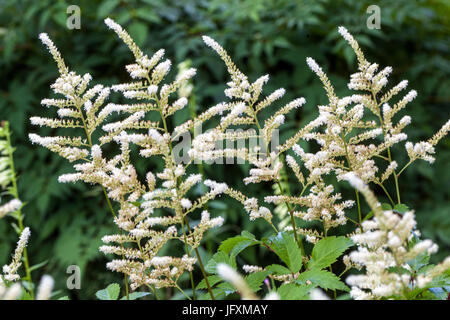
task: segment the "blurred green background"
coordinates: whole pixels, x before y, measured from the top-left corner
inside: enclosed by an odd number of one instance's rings
[[[49,86],[57,76],[57,69],[49,54],[38,39],[39,32],[47,32],[60,50],[67,64],[78,73],[90,72],[96,82],[108,84],[129,80],[123,66],[132,62],[132,54],[102,21],[108,15],[124,26],[148,55],[163,47],[175,66],[188,58],[199,73],[194,79],[197,113],[224,99],[223,90],[228,79],[223,62],[201,42],[201,34],[210,35],[224,46],[241,70],[253,80],[265,73],[272,75],[265,93],[283,86],[288,92],[279,105],[302,95],[308,102],[300,111],[290,114],[280,138],[289,136],[318,114],[316,105],[326,103],[326,96],[319,80],[306,66],[305,57],[314,57],[327,73],[341,96],[349,93],[346,86],[349,77],[356,67],[354,54],[337,33],[337,26],[344,25],[358,39],[369,61],[395,68],[389,82],[391,86],[406,78],[411,82],[409,88],[418,90],[418,98],[402,113],[412,115],[413,121],[406,131],[412,141],[428,138],[449,119],[450,85],[450,2],[446,0],[353,1],[349,0],[217,0],[209,1],[139,0],[72,1],[40,0],[0,0],[0,118],[11,122],[21,198],[27,203],[25,223],[33,229],[29,252],[32,265],[47,260],[47,264],[33,275],[36,281],[43,273],[49,273],[57,280],[56,287],[72,298],[94,298],[94,293],[113,281],[121,282],[121,276],[105,270],[106,258],[98,252],[101,236],[115,230],[99,188],[78,184],[74,185],[58,184],[57,176],[71,171],[71,165],[41,147],[32,146],[27,138],[28,132],[51,133],[45,130],[34,128],[29,124],[29,117],[43,115],[49,112],[40,106],[40,100],[50,96]],[[450,141],[447,137],[437,147],[437,161],[432,165],[419,160],[401,177],[400,184],[403,202],[416,210],[418,225],[424,236],[438,242],[441,251],[431,261],[437,261],[450,254]],[[210,205],[211,213],[226,216],[225,227],[210,234],[203,252],[206,261],[220,241],[245,229],[261,236],[268,231],[264,223],[252,222],[237,203],[224,197]],[[229,183],[237,188],[243,188],[242,178],[248,167],[235,165],[221,166],[205,166],[207,177]],[[0,266],[7,262],[17,238],[6,218],[0,221]],[[67,265],[78,264],[82,270],[82,290],[66,291]],[[81,30],[70,30],[66,27],[67,7],[73,3],[81,8]],[[368,30],[366,7],[375,3],[381,7],[381,30]],[[250,264],[273,257],[257,249],[250,249],[241,262]],[[260,196],[271,192],[271,185],[246,186],[249,193]],[[407,159],[401,146],[393,151],[401,166]],[[159,165],[141,160],[137,165],[142,172]],[[182,122],[190,115],[187,111],[177,113],[173,125]],[[110,100],[119,101],[119,97],[113,95]]]

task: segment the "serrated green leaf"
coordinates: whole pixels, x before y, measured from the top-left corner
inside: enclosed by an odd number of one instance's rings
[[[325,270],[313,269],[300,274],[296,281],[300,281],[300,284],[305,284],[308,279],[311,283],[316,285],[326,290],[330,289],[331,290],[340,290],[344,291],[349,292],[350,290],[336,275],[330,272]]]
[[[291,272],[295,273],[299,271],[302,265],[302,254],[301,250],[298,246],[292,235],[286,232],[279,232],[276,236],[268,238],[268,244],[275,253],[279,256],[282,261],[286,263]]]
[[[253,234],[244,231],[240,236],[236,236],[231,238],[229,238],[222,242],[218,250],[228,254],[232,257],[236,257],[242,251],[251,246],[261,243],[257,240],[256,240]]]
[[[136,300],[143,297],[152,294],[149,292],[134,292],[129,294],[129,298],[128,300]],[[126,295],[119,300],[127,300],[127,299]]]
[[[226,292],[227,292],[225,289],[221,288],[215,288],[213,289],[212,290],[213,294],[216,300],[219,299],[223,298],[227,295]],[[211,296],[210,296],[209,292],[207,292],[199,296],[199,300],[211,300]]]
[[[97,291],[96,295],[98,299],[103,300],[117,300],[119,296],[120,290],[120,285],[116,283],[111,283],[113,284],[108,285],[108,287],[102,290]]]
[[[249,239],[256,240],[255,234],[254,236],[252,233],[251,233],[245,230],[241,232],[241,236],[243,236]]]
[[[396,204],[393,209],[398,212],[402,214],[403,214],[408,211],[409,211],[409,207],[404,204]]]
[[[284,284],[280,286],[277,290],[277,292],[282,300],[305,300],[309,299],[309,291],[316,286],[312,285],[300,285],[292,283],[287,283],[289,284]]]
[[[426,252],[420,254],[416,257],[415,258],[408,261],[407,262],[410,267],[415,271],[418,272],[420,269],[428,264],[430,259],[430,255]]]
[[[323,238],[314,246],[308,266],[309,269],[321,269],[325,268],[329,266],[336,261],[338,257],[342,255],[344,251],[354,244],[350,239],[342,236],[338,237],[334,236],[330,236],[332,237]]]
[[[287,268],[281,265],[275,264],[273,264],[266,267],[265,266],[265,270],[270,271],[272,274],[279,275],[291,274],[291,271]]]
[[[211,275],[213,276],[208,276],[207,278],[210,285],[212,287],[216,284],[224,280],[220,277],[216,275]],[[200,281],[196,287],[196,289],[207,289],[207,287],[205,279],[204,279]]]
[[[219,247],[218,251],[221,251],[227,253],[225,254],[229,254],[232,249],[240,242],[248,240],[248,238],[241,236],[236,236],[227,239],[223,241]]]
[[[235,269],[236,267],[236,262],[234,258],[229,256],[224,252],[223,251],[219,251],[210,259],[205,267],[205,269],[208,273],[215,274],[217,273],[216,268],[219,263],[225,263]]]
[[[400,274],[410,274],[412,273],[408,270],[402,267],[399,267],[395,266],[393,267],[389,267],[386,269],[388,272]]]
[[[260,272],[255,272],[245,277],[245,279],[247,283],[253,292],[255,292],[259,291],[261,286],[263,282],[267,277],[270,273],[269,271],[258,271]]]
[[[219,284],[218,283],[217,288],[218,288],[223,290],[225,295],[233,294],[234,293],[238,291],[236,289],[231,283],[227,282],[223,282]]]

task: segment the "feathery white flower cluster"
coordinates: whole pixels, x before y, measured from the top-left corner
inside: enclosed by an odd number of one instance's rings
[[[202,208],[209,201],[229,191],[227,185],[208,180],[203,183],[211,189],[195,201],[188,198],[191,189],[203,180],[200,174],[187,175],[186,168],[190,165],[177,164],[173,153],[172,136],[167,119],[188,104],[186,95],[172,101],[170,96],[184,86],[197,72],[192,68],[183,68],[172,83],[162,84],[171,67],[170,60],[163,60],[164,50],[159,50],[150,57],[144,54],[125,30],[109,17],[104,21],[124,42],[135,56],[135,63],[125,66],[133,81],[106,88],[99,84],[87,90],[91,77],[87,74],[82,77],[68,70],[58,51],[47,35],[41,35],[41,39],[48,47],[59,67],[60,76],[52,87],[55,93],[64,95],[66,99],[43,99],[43,106],[57,106],[60,119],[54,119],[33,117],[31,123],[53,127],[82,128],[85,132],[85,137],[41,137],[35,134],[29,135],[31,141],[47,148],[72,162],[75,172],[61,175],[58,182],[64,183],[80,181],[103,186],[107,198],[119,203],[117,215],[113,210],[114,220],[121,233],[103,237],[104,245],[99,249],[106,254],[113,254],[121,257],[107,264],[108,269],[128,274],[133,291],[141,286],[152,286],[156,287],[177,286],[177,280],[186,271],[191,272],[196,260],[189,255],[199,246],[205,232],[223,224],[224,219],[220,217],[211,218],[209,213],[204,210],[199,223],[191,227],[187,216]],[[140,182],[136,169],[131,162],[131,146],[136,144],[142,157],[161,156],[165,165],[163,171],[155,174],[148,171],[145,183]],[[159,251],[171,240],[179,240],[187,250],[184,258],[169,257],[166,264],[157,263]],[[112,104],[103,105],[111,90],[122,93],[124,97],[134,101],[128,104]],[[106,143],[115,143],[121,152],[109,160],[104,157],[102,150]],[[126,116],[114,122],[105,122],[113,112]],[[92,142],[93,134],[98,128],[104,131],[98,143]],[[160,114],[160,121],[146,121],[150,113],[156,111]],[[196,124],[204,121],[207,117],[197,119]]]
[[[221,116],[219,125],[207,132],[195,137],[190,155],[191,157],[202,160],[224,158],[239,158],[249,162],[254,166],[249,172],[249,176],[244,179],[244,183],[259,183],[265,181],[278,181],[283,164],[278,159],[281,153],[295,144],[299,137],[294,137],[281,146],[278,146],[277,130],[284,123],[286,114],[306,103],[304,98],[295,99],[277,111],[262,123],[260,116],[260,111],[271,105],[284,96],[285,90],[281,88],[273,92],[263,99],[260,98],[264,84],[268,82],[270,76],[264,75],[251,84],[247,76],[242,73],[233,62],[223,47],[210,37],[204,36],[203,41],[216,52],[224,62],[231,77],[231,81],[227,83],[228,87],[225,91],[225,95],[230,98],[231,102],[223,102],[207,111],[197,118],[202,119],[208,119],[215,115]],[[250,215],[250,219],[263,218],[271,223],[272,213],[266,207],[258,207],[256,199],[247,199],[241,194],[229,194],[243,203]],[[227,149],[216,149],[216,143],[226,141],[226,146],[239,140],[249,140],[249,146]],[[239,128],[231,133],[226,129]],[[192,126],[194,126],[197,120],[193,120]]]
[[[69,71],[56,47],[46,34],[39,35],[57,63],[60,75],[51,88],[64,98],[42,100],[43,107],[57,107],[57,118],[31,117],[31,124],[53,128],[83,129],[84,135],[45,137],[29,134],[31,142],[45,147],[74,163],[75,172],[61,175],[58,180],[63,183],[81,181],[102,186],[108,201],[114,200],[120,208],[116,214],[110,205],[119,234],[104,236],[101,252],[119,256],[107,264],[108,269],[126,274],[134,290],[144,285],[152,288],[177,287],[180,276],[187,271],[191,273],[197,260],[189,255],[197,249],[207,230],[223,225],[223,217],[212,217],[204,207],[209,201],[225,194],[239,201],[252,219],[263,218],[275,229],[272,212],[281,212],[284,207],[290,215],[292,226],[284,227],[293,231],[296,241],[302,247],[297,234],[303,235],[309,243],[317,243],[330,229],[348,223],[345,211],[355,205],[353,200],[343,200],[327,176],[334,175],[338,181],[349,180],[366,198],[375,213],[375,217],[362,223],[358,191],[356,195],[359,213],[358,222],[351,220],[362,228],[351,236],[359,250],[344,259],[347,265],[365,266],[367,274],[347,278],[355,298],[378,298],[401,294],[411,286],[411,277],[391,271],[391,267],[406,267],[408,261],[424,252],[433,253],[437,247],[427,240],[410,247],[415,225],[414,215],[410,211],[399,217],[394,211],[382,210],[367,185],[373,183],[381,187],[393,202],[384,184],[394,177],[399,204],[398,176],[416,159],[434,162],[435,145],[450,131],[450,120],[431,139],[414,144],[406,141],[405,148],[411,160],[402,168],[392,158],[391,147],[408,139],[403,129],[411,123],[411,117],[405,115],[397,122],[393,118],[417,97],[417,92],[413,89],[395,103],[390,101],[408,86],[406,79],[383,93],[393,68],[387,67],[378,72],[378,65],[367,61],[354,37],[342,26],[338,30],[355,52],[358,62],[358,71],[351,76],[347,87],[357,93],[339,98],[326,74],[313,58],[307,57],[306,63],[322,82],[329,100],[327,105],[318,106],[319,116],[278,146],[277,133],[289,112],[305,104],[304,97],[292,100],[263,121],[260,112],[283,97],[286,91],[281,88],[261,99],[263,88],[270,78],[267,74],[251,82],[236,66],[223,48],[212,38],[203,36],[204,43],[215,51],[225,63],[231,78],[224,93],[231,101],[220,103],[172,129],[169,118],[189,104],[188,95],[193,90],[189,82],[196,73],[195,69],[183,66],[173,82],[163,83],[171,68],[171,60],[163,60],[164,50],[159,50],[151,56],[144,54],[125,30],[109,17],[105,22],[124,42],[134,55],[135,62],[125,67],[133,81],[107,87],[96,85],[88,89],[92,77],[88,74],[81,76]],[[243,180],[245,184],[270,182],[274,184],[276,192],[263,200],[277,206],[275,211],[259,205],[258,200],[216,181],[206,180],[199,174],[188,174],[188,168],[194,160],[210,161],[225,158],[243,159],[253,166]],[[189,161],[183,164],[176,162],[173,145],[179,136],[196,128],[214,117],[219,117],[219,123],[210,130],[195,137],[187,153]],[[145,183],[141,182],[131,159],[131,152],[135,145],[144,158],[157,156],[163,159],[164,169],[160,172],[147,172]],[[246,299],[256,298],[240,275],[229,266],[218,264],[218,274],[233,284]],[[16,280],[20,258],[27,239],[25,228],[12,264],[3,268],[9,280]],[[425,286],[449,268],[447,258],[443,263],[414,279],[419,287]],[[183,257],[159,256],[167,242],[182,244],[186,252]],[[281,181],[285,162],[298,181],[299,194],[291,195],[288,181]],[[132,101],[127,104],[104,104],[112,89]],[[295,219],[321,222],[324,230],[296,228]],[[101,150],[108,142],[118,146],[120,153],[108,160]],[[197,199],[192,199],[192,188],[201,182],[210,189]],[[315,141],[319,148],[315,153],[303,151],[299,143]],[[0,217],[19,207],[20,203],[12,201],[0,208]],[[278,281],[291,282],[298,274],[268,275]],[[51,282],[47,279],[42,286],[42,297],[49,297]],[[191,225],[188,218],[201,211],[199,223]],[[251,272],[264,270],[257,266],[245,266],[244,271]],[[123,116],[113,122],[106,121],[113,112]],[[92,141],[97,129],[103,130],[97,143]],[[311,297],[326,298],[319,292],[313,292]],[[227,148],[217,149],[217,144],[225,142]],[[154,114],[159,114],[159,121],[150,121]],[[0,185],[8,177],[0,175]],[[238,141],[249,141],[240,148]],[[178,91],[178,98],[171,98]]]
[[[22,264],[21,259],[22,261],[22,255],[25,247],[26,247],[31,233],[29,228],[27,226],[22,232],[18,241],[11,263],[8,265],[4,265],[2,270],[4,274],[3,276],[6,280],[11,281],[16,281],[20,279],[20,277],[17,272],[19,268]]]
[[[23,292],[22,285],[18,282],[13,283],[12,285],[8,286],[3,282],[2,277],[0,277],[0,300],[17,300],[21,299]],[[36,300],[50,300],[54,284],[54,281],[52,277],[48,275],[44,275],[41,279],[38,289]]]
[[[175,163],[171,136],[166,119],[187,105],[188,99],[184,96],[170,103],[169,96],[184,86],[197,73],[194,68],[183,69],[171,84],[160,84],[169,71],[172,63],[168,60],[161,61],[165,50],[159,50],[150,58],[143,54],[126,31],[110,19],[104,20],[119,36],[135,55],[136,63],[126,67],[132,79],[141,79],[135,82],[121,84],[111,87],[115,91],[122,92],[125,98],[139,100],[138,103],[123,105],[106,105],[107,111],[131,114],[124,120],[108,124],[102,127],[108,134],[108,139],[103,139],[102,143],[112,140],[120,144],[123,156],[113,158],[111,170],[102,170],[100,163],[110,164],[104,160],[91,163],[98,177],[97,181],[109,190],[119,182],[115,191],[108,193],[110,197],[122,204],[115,222],[123,230],[129,233],[125,236],[115,235],[103,237],[103,241],[107,243],[114,242],[121,245],[125,242],[138,244],[138,249],[124,248],[118,245],[105,245],[100,248],[101,252],[122,255],[122,260],[114,260],[107,265],[109,269],[125,273],[130,276],[132,290],[144,285],[158,287],[177,286],[177,280],[186,271],[192,271],[195,260],[187,255],[183,258],[167,257],[165,264],[157,263],[159,250],[171,239],[177,239],[194,249],[199,246],[205,232],[212,228],[221,226],[224,220],[220,217],[211,219],[208,212],[204,211],[199,224],[191,228],[187,216],[227,190],[227,185],[207,180],[203,183],[212,189],[195,201],[190,200],[187,196],[191,188],[202,181],[201,175],[197,174],[186,176],[186,166]],[[140,185],[136,177],[134,167],[129,163],[130,142],[140,147],[140,155],[144,157],[162,156],[166,168],[155,176],[152,172],[147,172],[147,186]],[[158,111],[162,121],[154,122],[143,120],[150,111]],[[117,171],[116,167],[118,160],[130,168],[129,173]],[[104,174],[116,169],[118,176],[110,176],[110,182],[105,183],[108,176]],[[163,208],[170,211],[169,215],[156,215]],[[131,129],[136,130],[145,129],[146,133],[127,133]],[[131,203],[142,198],[141,205],[137,206]],[[131,196],[124,201],[124,194],[131,192]],[[178,235],[177,226],[181,226],[182,234]],[[161,180],[161,187],[157,188],[157,178]]]
[[[36,300],[49,300],[51,296],[54,285],[54,281],[52,277],[48,275],[44,275],[41,279],[40,284],[39,284],[37,293]]]
[[[391,298],[395,296],[403,296],[416,288],[424,288],[436,277],[450,269],[450,257],[446,258],[443,263],[429,270],[419,270],[417,276],[407,271],[411,269],[409,262],[423,254],[429,255],[437,251],[437,245],[430,240],[417,241],[416,223],[413,211],[409,211],[401,215],[391,210],[382,210],[376,198],[364,182],[353,173],[348,173],[345,178],[365,196],[374,213],[374,218],[363,222],[361,226],[351,238],[357,246],[357,250],[350,253],[348,257],[349,261],[355,265],[365,268],[365,274],[347,276],[346,282],[352,287],[350,294],[355,299],[374,299]]]
[[[0,276],[0,300],[15,300],[20,299],[20,298],[22,294],[22,288],[20,284],[21,283],[14,283],[12,286],[8,287],[4,284],[2,279]]]
[[[307,142],[315,141],[320,149],[315,153],[306,153],[298,144],[292,145],[293,152],[300,158],[303,165],[309,172],[305,174],[294,157],[287,155],[286,162],[302,187],[300,195],[310,192],[308,196],[292,197],[278,195],[266,197],[266,202],[281,203],[289,203],[306,207],[306,212],[292,212],[298,217],[304,220],[318,220],[323,222],[325,233],[329,228],[344,224],[348,221],[343,211],[353,206],[354,201],[345,201],[340,204],[334,202],[342,197],[338,194],[332,194],[334,189],[333,185],[328,185],[324,177],[330,174],[336,175],[338,181],[343,179],[348,172],[353,172],[366,183],[373,183],[379,186],[387,193],[384,183],[393,176],[398,190],[398,162],[393,160],[390,148],[394,145],[407,139],[407,135],[401,131],[411,122],[410,116],[404,116],[394,125],[393,117],[417,96],[417,92],[412,90],[390,108],[389,101],[407,86],[407,80],[403,81],[383,95],[381,91],[387,84],[387,78],[392,71],[390,66],[376,73],[378,66],[366,60],[357,42],[344,27],[339,27],[339,32],[355,52],[358,62],[358,72],[352,75],[348,87],[359,92],[339,99],[324,70],[311,57],[307,58],[307,64],[322,82],[329,101],[328,105],[319,106],[319,116],[294,136]],[[434,152],[433,146],[448,132],[450,126],[448,122],[428,143],[420,143],[413,148],[410,142],[406,144],[411,160],[406,166],[419,157],[431,161],[429,154]],[[307,236],[307,240],[317,241],[317,237],[308,230],[298,230],[298,232]],[[366,108],[369,112],[365,121]],[[378,121],[372,120],[374,114]],[[385,170],[379,170],[382,165]]]
[[[8,214],[13,212],[17,210],[22,207],[22,203],[21,201],[17,199],[13,199],[7,203],[0,206],[0,219],[7,215]]]

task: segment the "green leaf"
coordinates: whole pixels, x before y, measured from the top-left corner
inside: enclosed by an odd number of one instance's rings
[[[300,285],[292,283],[287,283],[289,284],[284,284],[280,286],[277,290],[277,292],[282,300],[305,300],[309,299],[309,292],[313,287],[314,289],[314,285]]]
[[[224,280],[220,277],[216,275],[211,275],[213,276],[208,276],[207,278],[210,285],[212,287],[216,284]],[[196,289],[207,289],[207,287],[205,279],[204,279],[200,281],[196,287]]]
[[[254,272],[244,278],[251,289],[251,290],[255,292],[259,291],[261,286],[263,282],[267,277],[270,273],[269,271],[260,271],[258,272]]]
[[[141,22],[133,22],[128,28],[128,29],[130,35],[134,40],[138,46],[140,46],[144,45],[145,40],[147,37],[148,30],[146,24]]]
[[[208,262],[206,266],[205,265],[205,270],[209,273],[215,274],[217,273],[216,268],[219,263],[225,263],[235,269],[236,267],[236,262],[234,258],[229,256],[224,252],[220,251],[213,255],[213,256]]]
[[[23,280],[22,283],[21,281],[23,287],[27,290],[29,291],[34,290],[35,286],[33,282]]]
[[[129,300],[136,300],[143,297],[152,294],[149,292],[134,292],[129,294]],[[125,296],[120,299],[121,300],[127,300],[127,297]]]
[[[440,287],[436,287],[434,288],[430,288],[429,290],[436,298],[437,299],[442,300],[446,300],[448,296],[449,293],[447,291]]]
[[[396,273],[401,275],[402,274],[410,274],[412,273],[408,270],[402,267],[392,266],[394,267],[388,267],[386,270],[391,273]]]
[[[59,298],[57,299],[59,300],[70,300],[68,296],[64,296]]]
[[[386,203],[382,203],[381,206],[383,210],[392,210],[392,206],[390,204]],[[375,212],[371,211],[362,219],[362,223],[363,222],[373,217],[374,213]]]
[[[395,205],[393,209],[399,213],[403,214],[407,212],[408,210],[409,212],[409,207],[404,204],[399,204]]]
[[[219,299],[223,298],[227,295],[225,290],[222,288],[215,288],[213,289],[212,290],[213,294],[216,300]],[[211,297],[208,291],[197,298],[200,300],[211,300]]]
[[[228,295],[237,292],[236,288],[230,283],[228,282],[223,282],[219,284],[218,284],[217,288],[224,290],[225,295]]]
[[[119,296],[120,290],[120,285],[116,283],[112,283],[105,289],[97,291],[96,295],[98,299],[103,300],[117,300]]]
[[[428,264],[430,259],[430,255],[426,252],[425,252],[408,261],[407,262],[410,267],[415,271],[418,272],[420,269]]]
[[[104,1],[98,6],[97,13],[97,17],[100,18],[104,18],[108,16],[120,2],[120,0],[106,0],[108,1]]]
[[[266,267],[265,270],[270,271],[272,274],[279,275],[291,274],[291,271],[285,267],[281,265],[277,264],[273,264]]]
[[[345,250],[352,246],[353,242],[349,239],[343,236],[338,237],[334,236],[321,239],[314,247],[312,251],[311,258],[308,264],[308,269],[321,269],[325,268],[329,266],[336,261],[338,257],[342,255]]]
[[[280,232],[275,236],[268,238],[268,244],[275,253],[279,256],[282,261],[286,263],[291,272],[295,273],[299,271],[302,265],[302,254],[301,250],[298,246],[292,235],[286,232]]]
[[[316,285],[324,289],[329,290],[327,289],[334,290],[340,290],[344,291],[349,292],[350,290],[336,275],[330,272],[325,270],[313,269],[300,274],[296,281],[300,281],[300,284],[305,284],[307,280]]]
[[[241,235],[249,239],[256,240],[255,234],[254,236],[252,233],[251,233],[245,230],[241,232]]]
[[[153,11],[147,9],[149,8],[140,8],[136,10],[136,16],[147,21],[151,23],[160,23],[161,20],[159,16]]]
[[[229,238],[222,242],[218,250],[230,255],[231,257],[235,257],[241,252],[247,248],[251,246],[256,245],[260,243],[260,241],[256,240],[253,234],[249,233],[250,232],[243,231],[241,235]]]
[[[29,268],[30,272],[34,271],[44,266],[48,263],[48,260],[46,260],[42,262],[34,265]]]

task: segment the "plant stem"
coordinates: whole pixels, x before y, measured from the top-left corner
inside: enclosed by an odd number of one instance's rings
[[[189,101],[188,105],[190,113],[191,118],[194,119],[196,118],[195,101],[195,94],[193,94],[189,96]],[[201,161],[197,163],[197,168],[202,177],[206,176],[205,175],[205,172],[202,161]],[[210,232],[206,233],[206,249],[209,253],[211,250],[211,241],[209,233]],[[204,210],[209,211],[208,209],[208,205],[206,202],[203,206]],[[203,187],[203,192],[206,192],[207,190],[206,186]],[[205,280],[207,283],[208,286],[209,284],[207,279],[205,276]],[[210,293],[212,299],[214,300],[214,296]],[[189,162],[186,166],[185,171],[188,166],[189,166]],[[195,128],[194,126],[194,137],[195,135]]]
[[[362,221],[361,207],[360,203],[359,194],[358,190],[355,190],[356,197],[358,209],[358,219],[360,225]]]
[[[152,285],[148,285],[147,283],[147,287],[148,287],[152,290],[156,300],[159,300],[159,298],[156,291],[155,287]]]
[[[396,177],[397,175],[397,179],[403,171],[414,161],[410,160],[397,174]]]
[[[198,248],[194,248],[194,250],[196,254],[203,277],[207,286],[207,288],[212,300],[215,300],[215,298],[206,273],[200,254],[198,250]],[[190,226],[189,221],[187,217],[185,217],[189,233],[191,229]]]
[[[86,136],[88,140],[88,144],[89,148],[92,148],[93,144],[92,143],[91,134],[88,129],[85,118],[84,118],[82,110],[81,103],[80,102],[80,106],[78,108],[80,112],[81,118]],[[101,186],[110,211],[115,219],[116,215],[109,198],[105,189],[104,186]],[[126,274],[124,274],[124,280],[126,296],[127,300],[129,300],[129,289],[128,278]],[[122,259],[125,259],[123,252],[124,251],[124,247],[122,241],[121,243],[122,255]],[[121,237],[122,235],[122,229],[119,228],[119,233]]]
[[[376,184],[378,184],[384,191],[388,197],[392,205],[395,206],[395,204],[392,198],[387,190],[382,183],[378,183],[376,181]]]
[[[189,258],[190,257],[190,253],[188,248],[186,231],[184,225],[184,216],[182,206],[181,208],[178,192],[177,193],[177,198],[178,206],[177,204],[178,209],[176,213],[175,212],[176,215],[180,214],[182,218],[181,219],[181,226],[183,231],[184,239],[183,243],[184,242],[186,254]],[[156,99],[156,100],[161,118],[163,122],[163,125],[165,133],[170,134],[168,130],[166,119],[160,105],[159,99]],[[192,271],[190,271],[190,278],[193,296],[193,299],[196,300],[195,287],[195,285]],[[175,166],[172,143],[169,140],[170,157],[172,167],[173,166]],[[178,180],[177,178],[175,182],[176,184],[176,188],[178,191]]]
[[[399,189],[398,178],[396,173],[394,169],[393,171],[394,179],[395,182],[396,192],[398,204],[402,203],[401,202]],[[379,111],[378,117],[379,117],[381,127],[383,134],[384,138],[386,135],[386,130],[385,130],[383,118],[381,114],[381,111]],[[372,91],[374,90],[371,90],[372,96],[376,105],[378,106],[378,110],[380,110],[378,102],[377,103],[376,94]],[[392,162],[390,147],[387,147],[388,158],[390,163]]]
[[[14,163],[13,154],[13,148],[11,144],[11,134],[9,128],[9,122],[5,121],[4,126],[6,132],[6,136],[8,147],[8,152],[9,164],[11,172],[11,177],[12,187],[10,190],[11,195],[16,199],[19,199],[18,191],[17,180]],[[25,280],[26,280],[32,284],[32,280],[31,272],[29,264],[28,252],[26,247],[24,247],[23,252],[24,266],[26,274]],[[24,229],[22,211],[20,207],[16,212],[16,218],[18,222],[20,233],[21,235]],[[31,285],[29,290],[31,298],[34,299],[34,291],[32,285]]]
[[[176,284],[175,286],[188,300],[192,300],[180,287]],[[195,298],[194,299],[195,301]]]
[[[360,225],[362,221],[361,207],[359,197],[359,191],[355,189],[355,192],[358,210],[358,219]],[[344,144],[347,162],[350,170],[353,171],[351,164],[350,158],[348,152],[348,148],[347,143],[345,139],[345,136],[341,138]]]
[[[183,231],[184,239],[185,250],[188,257],[190,256],[190,255],[187,242],[187,236],[186,231],[184,225],[184,215],[181,220],[181,226]],[[195,290],[195,286],[194,282],[193,275],[192,271],[190,271],[190,278],[192,289],[193,295],[193,299],[196,300]],[[181,215],[183,215],[182,209],[180,207],[181,211]]]
[[[286,203],[287,208],[290,215],[292,227],[293,229],[294,237],[298,245],[302,251],[302,254],[305,254],[305,252],[302,240],[298,238],[296,227],[295,219],[293,214],[293,210],[290,205],[289,203]],[[254,117],[255,123],[260,133],[261,133],[262,129],[258,120],[257,115],[255,111],[253,111],[253,115]],[[284,191],[280,183],[277,179],[276,182],[279,188],[282,195],[284,195]],[[269,149],[268,142],[264,141],[266,149],[266,153],[269,154]]]

